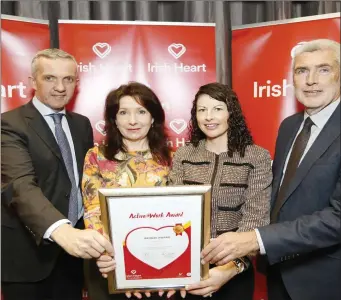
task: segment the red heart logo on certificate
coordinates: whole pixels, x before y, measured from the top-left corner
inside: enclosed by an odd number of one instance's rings
[[[186,250],[189,244],[189,238],[186,232],[183,232],[182,235],[176,235],[173,230],[173,225],[168,227],[163,227],[158,229],[146,227],[135,229],[129,233],[126,239],[126,246],[130,253],[139,260],[148,265],[158,270],[163,268],[178,259]]]

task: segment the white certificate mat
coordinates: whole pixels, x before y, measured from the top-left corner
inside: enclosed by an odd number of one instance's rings
[[[110,230],[115,252],[115,259],[117,264],[115,273],[116,277],[116,289],[122,289],[151,287],[160,288],[186,285],[200,281],[200,256],[202,241],[202,231],[203,195],[153,195],[151,196],[129,197],[108,197],[108,213],[110,221]]]

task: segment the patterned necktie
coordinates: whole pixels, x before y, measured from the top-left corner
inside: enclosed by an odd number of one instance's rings
[[[291,181],[294,177],[300,161],[308,142],[311,132],[311,128],[314,123],[309,117],[305,120],[303,128],[297,137],[293,146],[291,154],[287,164],[287,166],[282,183],[280,187],[276,201],[273,209],[271,215],[271,223],[276,222],[280,209],[282,206],[285,199],[285,195],[287,191]]]
[[[77,185],[75,179],[73,162],[71,149],[65,133],[62,127],[62,123],[61,122],[64,115],[60,113],[58,114],[53,114],[49,115],[53,118],[55,125],[55,131],[56,139],[60,149],[67,171],[70,181],[72,185],[69,200],[69,207],[68,218],[74,226],[78,220],[78,190]]]

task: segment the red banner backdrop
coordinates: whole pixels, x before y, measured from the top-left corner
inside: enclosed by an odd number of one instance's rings
[[[78,62],[80,81],[76,97],[70,105],[71,109],[89,117],[93,125],[96,143],[102,142],[104,135],[103,128],[104,124],[103,117],[105,98],[109,91],[129,81],[137,81],[148,85],[155,91],[162,103],[166,113],[166,123],[170,138],[168,142],[174,149],[184,144],[187,136],[187,124],[190,118],[190,111],[195,93],[201,85],[216,80],[215,57],[215,29],[214,24],[138,22],[66,21],[59,21],[60,48],[73,54]]]
[[[103,114],[105,98],[109,91],[128,81],[135,80],[149,85],[159,97],[166,112],[166,121],[170,136],[169,145],[176,148],[184,144],[187,133],[187,127],[193,98],[199,86],[216,80],[215,59],[215,29],[213,24],[178,23],[74,21],[60,21],[59,27],[60,41],[60,48],[74,55],[77,59],[80,78],[80,84],[69,108],[89,117],[93,125],[96,142],[100,143],[103,139]],[[285,23],[278,22],[257,24],[253,27],[244,27],[233,30],[232,50],[233,54],[233,86],[239,97],[246,117],[253,133],[256,143],[269,150],[273,154],[275,141],[279,124],[285,117],[300,110],[293,95],[291,81],[291,51],[298,44],[311,39],[326,38],[340,41],[340,14],[295,19]],[[49,47],[49,32],[47,23],[19,19],[7,19],[2,16],[2,51],[2,83],[1,87],[2,103],[1,111],[10,110],[30,100],[32,95],[27,79],[30,73],[31,59],[37,51]],[[267,299],[264,277],[257,275],[256,280],[255,300]]]
[[[233,83],[233,87],[238,96],[256,143],[270,151],[274,156],[275,143],[279,126],[284,118],[297,112],[303,108],[298,105],[293,93],[291,63],[291,52],[293,48],[302,42],[314,39],[327,38],[340,42],[340,13],[288,20],[281,22],[270,22],[257,24],[251,28],[246,26],[233,30],[232,41]],[[254,300],[267,300],[267,295],[265,277],[260,274],[256,274]]]
[[[1,89],[1,112],[7,111],[15,108],[31,100],[33,94],[28,81],[28,76],[30,75],[31,61],[36,52],[43,49],[49,48],[50,37],[48,23],[44,21],[2,15],[1,18],[1,72],[2,76]]]
[[[245,27],[233,30],[232,41],[233,83],[233,88],[237,93],[241,102],[243,110],[253,133],[256,143],[270,151],[273,156],[274,152],[275,142],[279,125],[283,119],[301,109],[298,105],[293,94],[291,64],[291,52],[293,48],[302,42],[314,39],[327,38],[340,42],[340,13],[331,14],[287,20],[280,22],[261,23],[249,28]]]

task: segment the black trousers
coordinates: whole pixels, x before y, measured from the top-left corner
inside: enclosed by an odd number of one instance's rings
[[[2,282],[2,287],[1,287],[4,300],[82,300],[82,290],[84,286],[84,280],[83,259],[78,258],[71,256],[64,251],[61,251],[54,268],[48,277],[38,282]],[[84,222],[82,217],[77,223],[75,227],[79,229],[84,229]]]
[[[82,290],[84,281],[83,270],[83,260],[69,255],[63,251],[57,261],[55,267],[50,275],[42,281],[36,282],[21,282],[17,283],[5,282],[2,283],[2,292],[5,300],[78,300],[82,300]]]
[[[291,300],[291,298],[288,293],[283,282],[279,267],[280,266],[273,265],[275,266],[268,267],[267,274],[267,284],[268,296],[268,300]]]
[[[193,295],[187,293],[185,300],[228,300],[252,300],[254,291],[254,270],[252,264],[251,264],[248,270],[242,273],[237,275],[228,282],[223,286],[216,292],[212,294],[212,297],[205,298],[201,296]],[[183,300],[177,292],[177,300]]]

